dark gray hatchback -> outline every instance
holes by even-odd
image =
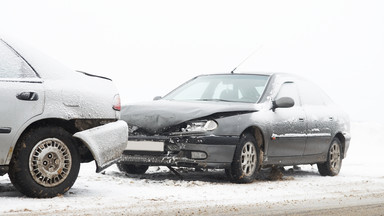
[[[337,107],[318,87],[306,80],[289,74],[275,73],[277,74],[224,74],[204,75],[196,77],[177,88],[164,97],[150,102],[131,105],[122,108],[121,118],[129,124],[129,138],[127,147],[118,166],[121,171],[138,174],[146,171],[149,166],[163,166],[224,168],[231,181],[240,183],[252,182],[261,167],[273,165],[279,166],[305,164],[317,164],[320,174],[333,176],[338,174],[350,143],[349,121],[348,116]]]

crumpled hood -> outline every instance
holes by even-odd
[[[177,125],[186,121],[200,118],[212,115],[217,113],[240,112],[249,111],[251,112],[260,110],[257,104],[223,102],[209,101],[192,101],[190,102],[180,101],[158,100],[156,101],[147,102],[131,105],[123,106],[121,112],[121,119],[125,121],[130,125],[136,126],[152,133],[162,132],[172,126]]]

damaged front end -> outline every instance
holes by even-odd
[[[127,144],[126,140],[128,139],[128,129],[126,122],[121,120],[114,122],[110,123],[100,126],[81,131],[74,134],[73,136],[81,140],[84,144],[90,151],[92,155],[96,162],[96,172],[100,172],[111,165],[118,161]]]
[[[224,136],[216,136],[213,132],[218,126],[216,121],[212,120],[194,120],[171,127],[160,133],[152,133],[136,126],[130,126],[128,143],[127,147],[122,156],[121,163],[137,165],[160,166],[195,167],[218,168],[225,168],[229,167],[232,161],[238,137]]]

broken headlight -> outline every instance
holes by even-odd
[[[181,132],[201,132],[212,131],[216,129],[218,125],[215,121],[211,120],[203,120],[199,121],[194,121],[187,123],[186,127],[181,128]]]
[[[130,134],[134,132],[139,128],[136,126],[129,125],[128,128],[129,135]]]

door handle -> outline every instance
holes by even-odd
[[[0,127],[0,133],[4,133],[7,134],[11,133],[12,129],[13,128],[7,127]]]
[[[17,93],[16,98],[20,100],[33,101],[37,101],[39,98],[37,93],[35,92],[22,92],[18,94]]]
[[[299,117],[299,121],[302,122],[306,119],[303,117]]]
[[[333,121],[334,119],[331,115],[329,118],[330,121]]]

